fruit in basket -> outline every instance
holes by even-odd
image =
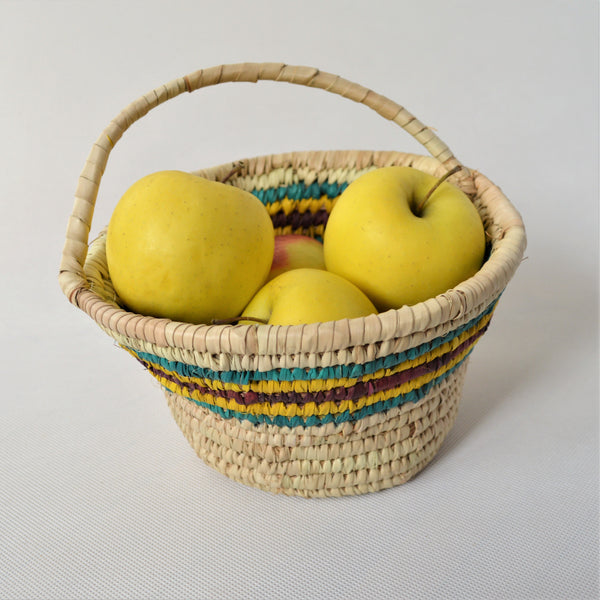
[[[482,265],[485,251],[485,237],[483,223],[477,210],[469,198],[456,186],[414,168],[393,166],[375,169],[354,180],[340,196],[332,209],[324,234],[324,255],[327,269],[348,279],[365,292],[380,311],[417,303],[444,292],[476,273]]]
[[[244,317],[274,325],[294,325],[366,316],[377,312],[375,307],[365,294],[353,284],[340,276],[321,269],[305,268],[297,268],[283,273],[265,284],[257,293],[244,310],[240,322],[244,323]]]
[[[275,237],[274,255],[272,264],[268,279],[272,279],[284,272],[298,268],[312,268],[325,269],[323,246],[321,242],[309,236],[298,234],[282,234]]]
[[[265,281],[272,263],[274,247],[274,229],[267,211],[259,199],[244,190],[180,171],[161,171],[143,177],[128,189],[118,203],[109,222],[106,241],[107,265],[116,292],[127,308],[138,313],[193,323],[208,323],[215,319],[239,313]]]

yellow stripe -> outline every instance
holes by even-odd
[[[265,380],[253,381],[246,384],[201,378],[189,377],[177,374],[177,379],[184,384],[191,383],[199,383],[208,389],[216,391],[251,392],[270,394],[291,392],[304,393],[311,393],[330,390],[339,387],[351,387],[360,382],[366,382],[395,374],[426,363],[454,350],[470,337],[486,326],[490,320],[492,315],[491,313],[483,318],[473,327],[431,351],[409,361],[404,362],[394,367],[380,369],[372,373],[353,378],[337,378],[285,381]],[[161,370],[161,365],[152,363]]]
[[[265,204],[270,216],[282,211],[287,215],[294,211],[315,213],[323,208],[330,214],[332,207],[334,201],[325,195],[320,198],[291,199],[287,197]]]
[[[459,355],[450,362],[434,372],[428,373],[389,390],[377,392],[370,396],[365,396],[355,400],[343,400],[338,403],[331,401],[320,403],[310,402],[300,405],[294,403],[288,404],[282,402],[272,403],[267,402],[248,405],[240,404],[234,400],[217,397],[199,392],[174,383],[163,377],[154,376],[169,390],[183,396],[189,397],[200,402],[245,414],[257,414],[261,415],[295,417],[324,416],[328,414],[335,414],[347,411],[353,413],[365,407],[388,399],[401,394],[405,394],[421,387],[456,366],[467,354],[474,344],[471,344]]]

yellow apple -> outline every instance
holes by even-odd
[[[273,261],[269,275],[268,280],[272,279],[284,272],[298,268],[312,268],[325,269],[323,250],[323,246],[321,242],[309,236],[298,234],[284,234],[275,236],[274,254]]]
[[[195,323],[204,323],[239,313],[265,281],[272,263],[274,247],[274,229],[267,211],[259,199],[244,190],[180,171],[160,171],[144,177],[130,187],[117,204],[108,226],[106,244],[108,269],[116,292],[128,308],[142,314]]]
[[[265,284],[257,293],[244,310],[240,321],[244,323],[244,317],[260,320],[273,325],[296,325],[350,318],[362,317],[377,312],[375,306],[356,286],[340,276],[321,269],[305,268],[297,268],[283,273]]]
[[[385,167],[368,172],[351,183],[337,200],[330,214],[324,233],[324,255],[327,269],[352,281],[371,299],[380,311],[417,303],[444,292],[476,273],[482,265],[485,251],[485,237],[483,224],[478,212],[468,197],[453,184],[442,182],[423,204],[425,198],[438,182],[437,178],[411,167]]]

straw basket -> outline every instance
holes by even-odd
[[[469,355],[488,325],[499,298],[521,261],[527,239],[521,217],[500,190],[483,175],[465,167],[451,180],[469,195],[482,216],[489,242],[486,262],[475,276],[442,294],[421,303],[362,318],[299,326],[239,325],[195,325],[135,314],[120,307],[107,270],[103,234],[88,246],[88,238],[99,184],[112,148],[130,125],[160,104],[182,93],[225,82],[271,80],[320,88],[361,103],[404,128],[424,146],[431,156],[384,151],[326,151],[280,154],[248,159],[229,183],[251,191],[265,203],[278,233],[291,232],[322,236],[333,201],[352,180],[368,170],[387,165],[410,165],[439,177],[460,163],[436,134],[399,105],[359,85],[314,68],[255,63],[219,66],[195,72],[151,91],[126,107],[99,136],[81,173],[68,226],[59,277],[64,294],[145,367],[162,384],[173,415],[194,450],[208,464],[233,479],[267,491],[308,497],[358,494],[385,489],[406,482],[432,460],[451,427],[456,415]],[[231,163],[197,172],[206,178],[220,180],[233,168]]]

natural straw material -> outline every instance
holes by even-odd
[[[159,104],[182,93],[222,82],[275,80],[321,88],[364,104],[411,133],[431,153],[431,157],[397,152],[347,151],[298,152],[259,157],[198,171],[199,175],[243,188],[262,199],[278,233],[303,233],[321,238],[334,200],[352,180],[371,169],[389,165],[409,165],[439,177],[460,164],[445,143],[401,106],[361,86],[312,68],[270,63],[229,65],[202,70],[168,83],[132,103],[115,118],[96,141],[81,175],[67,232],[59,276],[62,289],[70,301],[90,315],[104,331],[136,358],[163,387],[173,414],[186,437],[201,458],[231,478],[269,491],[310,497],[364,493],[400,484],[412,477],[432,459],[452,425],[460,399],[465,369],[472,349],[488,327],[499,297],[522,260],[526,242],[523,220],[501,191],[483,175],[464,167],[449,179],[470,195],[483,220],[489,242],[488,259],[475,276],[442,294],[418,304],[363,318],[300,326],[234,325],[194,325],[130,313],[121,306],[112,286],[106,263],[104,231],[90,245],[88,239],[98,187],[112,147],[130,125]]]

